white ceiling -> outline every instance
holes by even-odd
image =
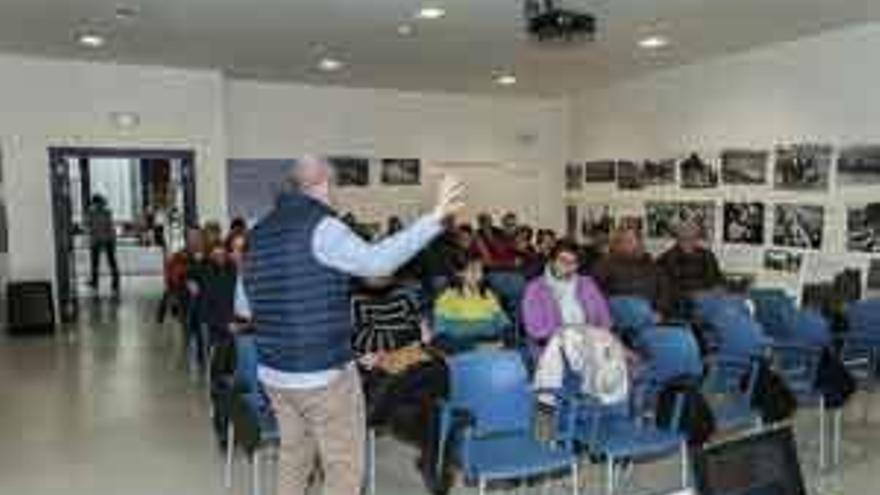
[[[219,68],[236,77],[300,81],[317,84],[472,92],[507,91],[541,94],[558,94],[668,67],[880,18],[880,3],[876,0],[561,0],[565,4],[597,13],[601,27],[597,42],[566,48],[537,47],[522,35],[521,0],[423,0],[338,0],[0,0],[0,51],[41,55],[189,67]],[[410,21],[420,5],[441,5],[449,12],[441,21],[415,21],[416,35],[403,39],[395,30],[401,22]],[[110,42],[104,48],[89,51],[73,42],[78,29],[94,29],[106,33]],[[636,47],[637,40],[656,31],[671,38],[673,44],[656,54]],[[328,53],[347,62],[345,70],[330,75],[314,69],[323,49]],[[499,88],[492,83],[492,72],[506,68],[516,72],[520,82],[515,88]],[[119,4],[140,10],[134,20],[120,21],[113,14]]]

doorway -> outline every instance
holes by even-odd
[[[91,277],[90,240],[87,221],[89,209],[95,196],[101,196],[112,214],[116,243],[116,257],[122,279],[138,276],[161,277],[166,254],[183,246],[186,227],[198,225],[195,192],[194,152],[187,150],[163,150],[96,148],[49,148],[49,158],[55,239],[57,292],[59,313],[63,323],[76,321],[79,315],[81,296],[90,292],[89,281]],[[107,275],[106,259],[102,259],[102,274]],[[99,281],[109,291],[110,280]]]

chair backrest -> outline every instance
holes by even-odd
[[[675,379],[682,378],[692,378],[697,379],[703,374],[703,365],[698,344],[692,332],[686,327],[656,327],[643,333],[642,343],[646,358],[650,378],[657,384],[665,384]]]
[[[531,431],[534,400],[527,373],[521,358],[515,351],[481,350],[452,356],[448,362],[450,378],[449,403],[453,408],[467,410],[473,420],[472,433],[476,436],[486,436],[495,434],[525,432]]]
[[[880,334],[880,298],[871,298],[855,302],[849,305],[846,311],[846,315],[849,331],[853,333],[874,334]]]
[[[252,334],[239,334],[235,336],[235,375],[234,373],[235,387],[242,392],[255,392],[259,390],[258,373],[258,356],[255,338]]]
[[[794,337],[797,308],[793,299],[781,289],[754,289],[750,291],[750,297],[755,307],[755,318],[760,322],[767,334],[777,339],[790,340]]]
[[[609,305],[614,327],[624,331],[636,331],[654,326],[655,322],[655,314],[650,302],[643,298],[631,296],[616,296],[609,299]]]
[[[718,344],[717,352],[723,356],[739,358],[749,358],[762,354],[767,339],[761,325],[754,319],[745,302],[742,298],[733,296],[703,297],[696,300],[694,305],[695,315],[703,322],[708,325],[708,330],[714,333]]]

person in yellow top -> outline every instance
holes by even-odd
[[[479,258],[463,253],[453,259],[454,274],[449,287],[443,291],[435,301],[433,329],[434,333],[433,344],[450,352],[457,352],[473,347],[477,342],[500,339],[510,325],[510,320],[503,310],[497,297],[487,285],[483,277],[483,265]]]

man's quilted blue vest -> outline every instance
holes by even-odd
[[[260,364],[283,372],[310,372],[338,368],[352,360],[351,340],[352,330],[350,306],[350,277],[346,274],[320,264],[312,254],[312,236],[317,225],[334,212],[324,204],[301,193],[286,193],[279,198],[276,208],[255,226],[249,236],[250,250],[245,270],[245,284],[254,320]]]

